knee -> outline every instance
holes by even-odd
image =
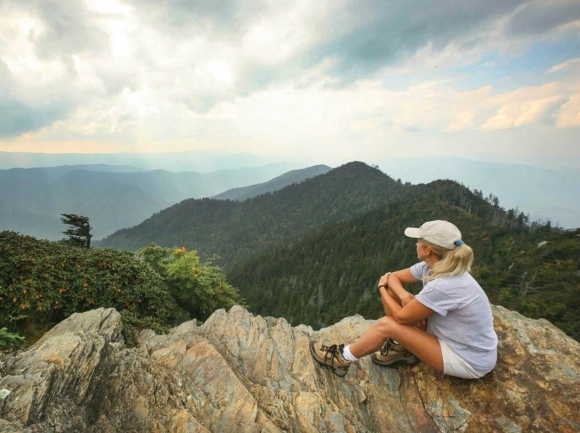
[[[392,317],[388,316],[382,318],[377,321],[377,328],[381,334],[384,334],[386,338],[387,337],[391,335],[394,329],[398,324]]]

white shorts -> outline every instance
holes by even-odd
[[[488,372],[480,372],[476,370],[466,361],[457,355],[448,345],[445,341],[439,339],[442,352],[444,367],[444,374],[458,377],[466,379],[477,379],[482,377]]]

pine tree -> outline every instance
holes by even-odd
[[[91,239],[93,235],[90,232],[92,228],[89,223],[89,217],[79,216],[75,214],[61,214],[63,224],[73,226],[62,233],[70,237],[64,242],[74,245],[90,249]]]

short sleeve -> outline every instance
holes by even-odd
[[[414,265],[409,268],[411,273],[416,279],[421,280],[426,276],[430,275],[430,269],[428,265],[424,261]]]
[[[458,308],[458,304],[456,300],[437,288],[435,282],[433,281],[426,285],[420,293],[416,295],[416,300],[425,306],[431,309],[437,313],[446,316],[448,312]]]

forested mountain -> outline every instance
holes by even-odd
[[[376,288],[379,277],[386,272],[406,268],[417,262],[415,241],[404,236],[404,229],[410,226],[417,227],[427,220],[442,219],[452,221],[461,229],[464,241],[474,249],[476,258],[474,272],[493,303],[499,303],[503,285],[502,275],[523,251],[531,250],[550,233],[550,229],[543,226],[525,224],[523,218],[513,218],[501,208],[495,207],[463,187],[451,181],[439,181],[429,184],[410,187],[406,195],[400,199],[353,218],[320,227],[298,242],[278,246],[274,251],[258,254],[245,261],[235,263],[228,272],[228,277],[246,299],[251,310],[257,314],[286,317],[293,324],[306,323],[315,327],[327,326],[349,315],[360,314],[367,318],[377,318],[384,315]],[[421,289],[418,285],[413,288],[416,292]]]
[[[415,184],[428,182],[440,178],[455,180],[471,188],[485,191],[486,195],[490,193],[500,197],[505,207],[518,207],[530,214],[532,219],[551,220],[553,224],[567,228],[575,228],[580,226],[580,203],[578,199],[580,188],[580,169],[551,169],[504,163],[477,161],[459,158],[445,157],[415,157],[413,158],[393,158],[375,161],[381,169],[392,176]]]
[[[379,276],[386,272],[408,267],[417,261],[414,241],[404,236],[404,228],[435,219],[446,219],[458,224],[466,243],[475,249],[475,265],[473,271],[493,303],[515,308],[533,317],[547,317],[575,338],[579,338],[578,315],[566,307],[579,304],[580,242],[578,236],[542,223],[530,222],[523,212],[502,209],[496,196],[484,197],[479,190],[472,191],[453,181],[443,180],[419,185],[401,184],[378,170],[361,163],[350,163],[305,182],[243,201],[187,200],[155,215],[138,226],[117,232],[102,243],[106,246],[134,250],[151,242],[168,247],[183,246],[197,250],[203,255],[220,254],[229,282],[239,289],[253,313],[269,316],[284,317],[294,324],[304,323],[316,327],[329,325],[348,315],[361,314],[368,318],[378,318],[384,313],[375,288]]]
[[[396,199],[404,191],[404,187],[378,170],[361,163],[350,163],[299,184],[291,185],[273,193],[269,193],[240,202],[210,199],[186,200],[157,214],[135,227],[118,231],[102,241],[99,246],[130,250],[141,248],[151,242],[164,246],[185,246],[190,249],[195,249],[204,254],[217,254],[222,257],[224,266],[236,260],[242,260],[260,251],[281,243],[299,240],[302,235],[326,223],[338,221],[373,209]]]
[[[497,303],[516,310],[529,317],[536,318],[545,318],[580,342],[580,229],[563,232],[553,231],[542,236],[543,241],[519,252],[514,260],[507,266],[499,266],[495,268],[482,268],[479,273],[494,286],[500,288],[494,299]]]
[[[259,183],[284,173],[286,165],[274,165],[244,169],[224,170],[208,174],[189,172],[174,173],[162,170],[144,171],[134,167],[101,165],[61,166],[60,167],[0,170],[0,230],[11,230],[41,238],[56,240],[62,238],[61,213],[73,213],[89,217],[96,240],[119,229],[134,226],[158,211],[185,199],[211,196],[231,188]]]
[[[309,168],[294,170],[279,176],[267,182],[250,186],[231,189],[215,196],[213,198],[224,200],[245,200],[263,194],[276,191],[294,183],[298,183],[321,174],[325,174],[332,169],[324,165],[318,165]]]

